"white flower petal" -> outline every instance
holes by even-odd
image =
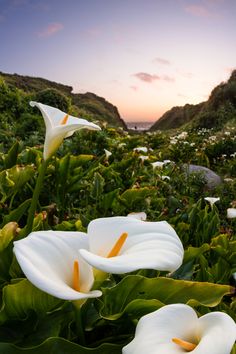
[[[117,273],[124,273],[144,268],[173,271],[177,269],[182,264],[183,256],[183,248],[182,244],[174,230],[167,222],[147,222],[128,217],[113,217],[97,219],[91,222],[88,227],[89,245],[89,251],[80,249],[80,253],[85,260],[94,267],[106,272]],[[107,258],[109,253],[119,238],[123,233],[127,233],[128,236],[118,255],[114,257]]]
[[[231,219],[232,218],[236,218],[236,208],[228,208],[227,211],[227,218]]]
[[[73,300],[92,297],[96,297],[101,295],[101,291],[89,291],[93,283],[93,272],[91,267],[79,257],[78,249],[82,247],[88,248],[87,234],[75,232],[67,232],[41,231],[31,233],[28,237],[14,243],[14,252],[19,263],[25,275],[35,286],[48,293],[62,299]],[[73,270],[73,265],[75,260],[79,260],[80,272],[80,277],[81,291],[79,292],[72,288]]]
[[[192,352],[194,354],[229,354],[236,339],[236,325],[230,316],[224,313],[218,312],[213,312],[205,315],[199,318],[199,332],[201,339],[198,345]]]
[[[187,353],[173,342],[172,343],[172,338],[178,338],[189,341],[194,339],[192,337],[192,333],[196,333],[197,327],[197,316],[194,310],[188,306],[180,304],[175,304],[162,307],[161,309],[142,317],[138,323],[133,341],[123,348],[123,354],[142,354],[146,352],[149,354],[168,354]]]
[[[216,202],[220,200],[220,198],[210,197],[205,197],[204,199],[209,202],[211,206],[215,204]]]
[[[147,214],[144,212],[131,212],[133,213],[129,213],[127,216],[127,217],[131,217],[141,220],[145,221],[147,218]]]
[[[172,342],[173,337],[198,345],[190,352],[193,354],[229,354],[236,338],[236,326],[231,317],[224,313],[218,312],[213,312],[198,318],[195,312],[190,306],[182,304],[174,304],[165,306],[160,309],[141,318],[136,329],[135,338],[127,345],[123,349],[123,354],[142,354],[147,351],[150,354],[169,354],[186,353],[186,351],[178,345]]]
[[[30,104],[33,108],[34,106],[38,107],[42,114],[46,127],[46,134],[44,146],[44,159],[48,159],[58,148],[62,142],[64,138],[71,136],[76,130],[84,129],[85,128],[91,130],[101,130],[101,128],[95,124],[84,119],[75,117],[68,115],[64,112],[56,108],[37,102],[31,101]],[[65,124],[62,124],[63,119],[67,116],[67,120]]]

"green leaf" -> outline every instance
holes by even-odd
[[[138,306],[140,307],[135,310],[143,312],[142,308],[145,307],[146,300],[157,300],[157,304],[151,302],[151,306],[159,308],[161,303],[166,304],[164,305],[175,303],[184,303],[193,306],[199,305],[212,307],[218,305],[225,294],[230,294],[231,290],[230,286],[224,285],[218,285],[205,282],[194,282],[182,280],[176,280],[168,278],[146,278],[136,275],[131,275],[126,277],[117,285],[111,288],[103,288],[103,296],[101,299],[103,306],[101,310],[101,314],[104,318],[111,319],[117,319],[124,313],[129,311],[130,307]],[[150,305],[149,301],[147,308],[148,309]]]
[[[0,231],[0,252],[1,252],[6,248],[16,235],[16,232],[18,225],[16,222],[10,222],[4,226]]]
[[[5,170],[0,173],[0,192],[3,196],[3,201],[4,201],[10,196],[17,193],[33,176],[34,174],[34,166],[27,166],[21,167],[17,165],[9,169]]]
[[[8,152],[8,153],[5,158],[5,168],[8,169],[16,165],[18,155],[19,151],[19,143],[17,140],[13,145]]]
[[[97,172],[95,172],[91,190],[90,194],[92,198],[94,198],[96,201],[102,195],[104,186],[105,185],[105,181],[103,177]]]
[[[210,248],[209,244],[205,243],[200,247],[191,247],[191,246],[186,250],[184,254],[184,258],[183,263],[189,262],[189,261],[194,259],[198,257],[200,255],[204,253],[209,250],[210,250]]]
[[[4,322],[9,319],[23,319],[27,318],[28,314],[32,311],[36,312],[40,316],[53,309],[62,303],[62,300],[52,297],[54,296],[49,295],[35,287],[26,279],[21,279],[17,283],[8,285],[3,288],[2,303],[2,307],[0,311],[0,324]]]
[[[9,222],[12,221],[18,222],[27,210],[29,208],[31,201],[31,199],[27,199],[15,209],[8,214],[9,215],[4,216],[3,221],[1,226],[3,226]]]
[[[136,188],[131,189],[127,189],[120,197],[121,201],[127,206],[131,209],[134,205],[136,203],[139,201],[144,199],[151,194],[151,189],[147,187],[142,187],[144,188],[134,189]]]
[[[69,341],[62,338],[55,337],[51,337],[46,340],[40,345],[28,348],[21,348],[10,343],[0,343],[0,352],[6,354],[24,354],[22,353],[31,354],[46,354],[44,353],[50,354],[87,354],[91,353],[96,354],[121,354],[122,349],[123,345],[119,345],[107,343],[102,344],[98,347],[94,348],[87,348],[77,344]]]

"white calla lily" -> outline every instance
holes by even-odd
[[[135,337],[130,343],[123,348],[122,354],[142,354],[146,352],[149,354],[178,354],[182,353],[201,354],[229,354],[236,338],[236,325],[230,316],[221,312],[215,312],[209,313],[198,318],[196,313],[190,306],[182,304],[175,304],[165,306],[158,310],[142,317],[138,323],[136,330]]]
[[[81,249],[80,253],[85,260],[94,267],[107,273],[125,273],[140,269],[152,269],[172,271],[176,270],[182,263],[184,250],[181,242],[173,228],[166,221],[158,222],[147,222],[130,217],[126,217],[116,216],[118,217],[102,218],[93,220],[88,226],[89,250]]]
[[[215,198],[217,197],[205,197],[204,199],[210,203],[211,207],[218,201],[221,199],[219,197]]]
[[[153,168],[154,169],[158,168],[162,168],[165,164],[165,163],[161,161],[157,161],[152,163],[151,164]]]
[[[112,152],[108,151],[110,150],[104,149],[105,154],[107,161],[112,154]]]
[[[148,148],[146,147],[137,147],[132,150],[135,152],[142,152],[147,153],[148,152]]]
[[[231,219],[236,218],[236,208],[228,208],[227,211],[227,218]]]
[[[46,160],[54,154],[61,144],[64,139],[72,135],[77,130],[83,129],[85,128],[91,130],[100,130],[101,128],[95,124],[84,119],[78,118],[71,116],[56,108],[37,102],[31,101],[30,104],[32,107],[36,106],[41,112],[44,119],[45,124],[46,128],[46,133],[44,145],[44,153],[43,151],[44,160]]]
[[[37,232],[33,232],[26,238],[14,242],[14,252],[23,272],[31,283],[40,289],[58,298],[66,300],[77,300],[101,296],[102,293],[98,290],[90,291],[93,285],[94,280],[92,267],[81,258],[78,251],[81,248],[88,248],[87,234],[80,232],[41,231]]]
[[[131,217],[141,220],[145,221],[147,218],[147,214],[144,212],[131,212],[133,213],[129,213],[127,216],[127,217]]]

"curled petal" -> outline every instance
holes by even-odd
[[[31,283],[47,293],[59,298],[69,300],[74,300],[92,297],[97,297],[101,295],[101,291],[90,291],[93,284],[93,272],[91,267],[79,256],[78,249],[82,247],[88,248],[87,236],[83,233],[73,232],[67,232],[41,231],[31,233],[27,238],[14,242],[14,252],[19,263],[24,273]],[[78,259],[80,270],[80,291],[73,290],[73,263]]]
[[[144,268],[173,271],[177,269],[182,264],[183,256],[183,246],[177,235],[171,226],[166,222],[147,222],[128,217],[115,217],[98,219],[91,222],[88,227],[89,245],[89,251],[80,249],[80,253],[85,260],[94,267],[105,272],[116,273],[124,273]],[[129,234],[117,256],[109,258],[107,256],[119,238],[124,233]]]
[[[236,326],[231,317],[224,313],[218,312],[213,312],[198,318],[195,312],[190,306],[182,304],[175,304],[165,306],[160,309],[141,318],[136,329],[135,338],[127,345],[123,349],[122,354],[142,354],[147,351],[150,354],[173,354],[186,353],[185,349],[172,341],[173,337],[196,345],[195,349],[191,350],[191,354],[229,354],[236,338]]]

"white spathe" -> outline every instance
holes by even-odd
[[[38,288],[53,296],[66,300],[75,300],[98,297],[102,295],[101,291],[96,290],[90,291],[94,282],[93,271],[92,267],[83,260],[78,251],[81,248],[88,249],[88,243],[87,234],[79,232],[43,231],[33,232],[25,238],[14,242],[14,252],[22,270],[30,282]],[[79,262],[79,281],[80,291],[76,291],[73,287],[73,269],[75,260]]]
[[[92,220],[88,226],[89,250],[81,249],[80,254],[86,261],[94,267],[107,273],[114,273],[116,274],[129,272],[140,269],[153,269],[170,271],[174,271],[182,264],[184,251],[182,244],[178,236],[174,230],[166,221],[158,222],[148,222],[129,217],[116,216],[118,217],[103,218]],[[118,254],[112,257],[107,257],[120,237],[125,232],[128,236]]]
[[[108,151],[110,150],[104,149],[105,154],[107,161],[112,154],[112,152]]]
[[[41,112],[44,119],[45,124],[46,128],[46,132],[44,145],[44,149],[43,156],[45,161],[54,154],[61,144],[64,138],[71,136],[77,130],[83,129],[96,130],[102,130],[99,126],[84,119],[78,118],[68,115],[64,112],[56,108],[37,102],[31,101],[30,104],[32,107],[36,106]]]
[[[190,306],[182,304],[174,304],[165,306],[158,310],[142,317],[138,323],[136,330],[135,337],[130,343],[123,348],[122,354],[141,354],[145,353],[152,354],[178,354],[182,353],[201,354],[229,354],[236,339],[236,325],[232,318],[226,314],[221,312],[215,312],[209,313],[199,318],[194,310]],[[172,341],[174,337],[197,345],[192,351],[187,351],[177,344]]]
[[[166,163],[161,161],[157,161],[152,163],[151,164],[153,168],[154,169],[158,168],[162,168],[165,164]]]
[[[218,197],[205,197],[204,199],[208,202],[210,203],[211,207],[218,201],[221,199]]]
[[[236,208],[228,208],[227,211],[227,218],[231,219],[236,218]]]
[[[133,151],[138,152],[142,152],[147,153],[148,152],[148,148],[146,147],[137,147],[133,149]]]
[[[145,221],[147,218],[147,214],[144,212],[131,212],[133,213],[129,213],[127,216],[127,217],[131,217],[141,220]]]

